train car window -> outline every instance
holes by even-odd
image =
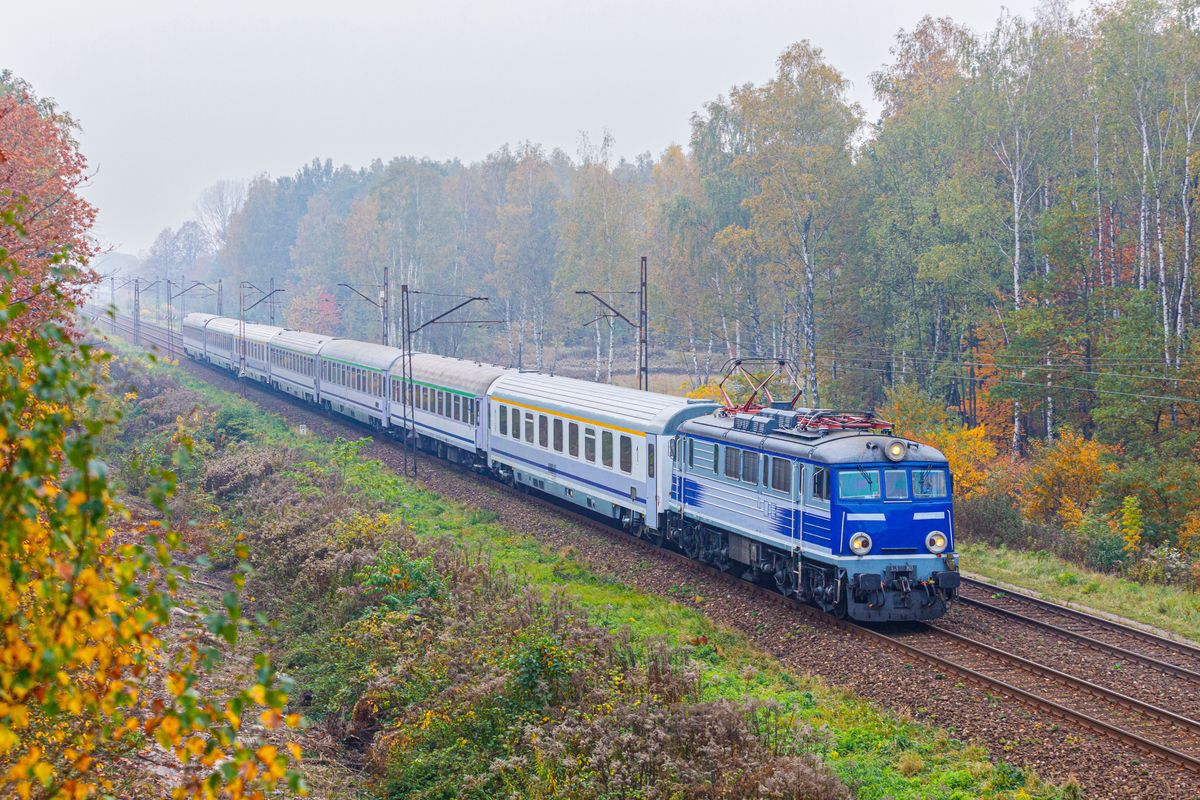
[[[611,431],[606,430],[601,432],[601,458],[603,466],[611,469],[613,465],[613,435]]]
[[[755,452],[742,451],[742,481],[746,483],[757,485],[761,480],[761,472],[759,454]]]
[[[656,473],[655,454],[655,444],[652,442],[647,442],[647,469],[649,478],[654,478]]]
[[[553,448],[557,453],[562,453],[564,448],[563,441],[563,421],[560,417],[553,420]]]
[[[534,416],[532,412],[526,410],[524,417],[524,438],[527,443],[532,444],[534,443]]]
[[[596,459],[596,437],[595,430],[590,427],[584,428],[584,446],[585,460],[591,463],[595,463]]]
[[[884,473],[884,485],[886,498],[890,500],[905,500],[909,499],[907,470],[886,470]]]
[[[546,414],[538,414],[538,445],[543,448],[549,449],[549,422]]]
[[[847,469],[839,471],[838,485],[840,498],[844,500],[871,500],[880,498],[880,476],[877,470]]]
[[[579,458],[579,425],[573,422],[568,424],[568,452],[571,457]]]
[[[514,439],[521,439],[520,422],[520,413],[517,408],[510,409],[511,419],[511,434]]]
[[[375,371],[372,375],[372,393],[377,396],[381,396],[381,374]]]
[[[939,469],[919,469],[913,471],[913,491],[914,497],[923,498],[942,498],[947,496],[947,488],[946,471]]]
[[[452,395],[453,399],[453,418],[457,421],[463,421],[462,398],[458,395]]]
[[[500,405],[498,413],[498,430],[500,435],[507,436],[508,434],[508,418],[507,409],[504,405]]]
[[[741,452],[738,448],[726,447],[724,472],[725,476],[737,480],[741,478]]]
[[[814,467],[812,471],[811,478],[806,491],[807,495],[806,499],[812,505],[822,508],[829,509],[830,502],[829,470],[825,467]]]
[[[632,441],[630,437],[626,435],[621,435],[619,442],[619,466],[621,471],[631,475],[632,472]]]
[[[791,462],[783,458],[773,457],[771,461],[770,485],[773,490],[790,494],[791,488]]]
[[[447,416],[445,405],[445,394],[440,390],[435,390],[436,398],[436,414],[440,416]]]

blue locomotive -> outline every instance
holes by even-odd
[[[465,464],[609,518],[633,534],[679,549],[691,557],[775,586],[837,615],[865,621],[924,620],[944,615],[960,584],[954,545],[951,478],[944,455],[926,445],[892,436],[888,424],[869,415],[794,408],[797,398],[775,403],[766,386],[784,365],[751,387],[750,398],[740,404],[691,401],[684,398],[421,353],[407,357],[397,348],[192,313],[182,323],[186,354],[404,439],[439,457]],[[731,365],[749,378],[740,361]]]

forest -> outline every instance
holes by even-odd
[[[896,35],[890,62],[871,76],[882,114],[872,122],[849,97],[847,81],[814,44],[802,40],[782,52],[769,82],[734,86],[694,113],[690,141],[632,159],[616,158],[612,136],[582,137],[575,155],[529,143],[502,147],[475,164],[400,156],[356,169],[316,158],[289,176],[217,183],[197,201],[196,219],[162,232],[141,265],[146,275],[222,281],[225,314],[237,315],[237,283],[285,288],[274,314],[284,324],[371,340],[381,338],[379,311],[337,284],[345,282],[373,297],[387,267],[391,284],[412,286],[416,322],[445,310],[454,295],[487,295],[491,303],[473,316],[497,323],[427,328],[415,345],[431,351],[608,381],[632,378],[634,333],[576,290],[636,290],[640,256],[649,258],[650,369],[660,390],[705,392],[732,356],[782,357],[798,365],[807,407],[930,408],[940,425],[978,431],[967,444],[949,444],[1010,494],[1062,433],[1114,469],[1085,470],[1084,488],[1026,518],[1074,526],[1088,513],[1120,530],[1121,507],[1148,543],[1174,542],[1180,530],[1200,530],[1200,517],[1189,518],[1200,483],[1195,457],[1200,354],[1191,333],[1197,308],[1192,271],[1200,104],[1200,50],[1194,5],[1135,0],[1080,8],[1048,1],[1032,19],[1006,15],[984,33],[931,17]],[[216,310],[216,298],[192,291],[188,308]],[[248,314],[266,321],[269,303]]]

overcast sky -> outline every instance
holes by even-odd
[[[617,154],[629,157],[686,141],[690,115],[733,84],[767,80],[776,57],[789,44],[805,37],[824,49],[827,59],[852,81],[852,95],[875,115],[868,76],[888,60],[893,36],[926,14],[950,16],[978,30],[990,28],[1002,10],[1031,15],[1037,0],[860,0],[853,2],[794,0],[609,0],[439,0],[434,2],[334,0],[85,1],[8,3],[0,33],[0,67],[8,67],[76,116],[83,126],[80,140],[96,174],[86,194],[100,209],[97,233],[103,243],[131,253],[147,248],[159,230],[190,218],[195,197],[216,179],[288,174],[315,156],[357,166],[401,154],[475,161],[504,144],[528,140],[576,153],[582,131],[597,141],[605,128],[613,132]]]

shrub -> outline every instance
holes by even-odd
[[[899,772],[906,777],[911,777],[921,772],[924,768],[924,762],[920,755],[912,751],[907,751],[902,753],[896,763],[896,767]]]

